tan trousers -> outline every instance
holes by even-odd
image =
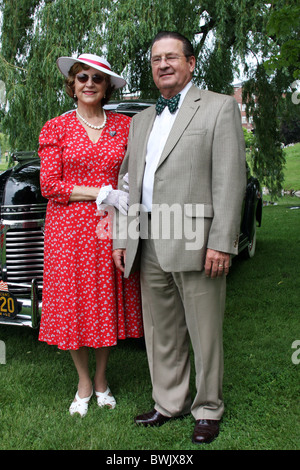
[[[142,241],[141,279],[143,314],[147,354],[153,390],[153,398],[155,402],[155,409],[167,417],[174,417],[191,412],[195,419],[221,419],[224,409],[222,394],[223,368],[223,321],[226,291],[226,276],[216,279],[207,279],[204,272],[188,272],[174,273],[164,272],[159,266],[152,239]],[[190,390],[190,344],[192,345],[196,375],[196,393],[192,402]]]

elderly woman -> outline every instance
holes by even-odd
[[[43,302],[39,339],[64,350],[70,350],[79,378],[78,389],[70,408],[70,414],[79,413],[82,417],[87,413],[89,401],[93,393],[93,384],[89,372],[89,348],[94,348],[96,357],[96,369],[94,379],[94,388],[99,406],[115,407],[116,402],[108,386],[106,375],[106,368],[111,346],[116,345],[118,339],[143,336],[141,313],[139,283],[137,275],[125,280],[115,268],[112,258],[112,237],[100,235],[97,226],[105,227],[108,211],[98,214],[102,203],[126,213],[128,193],[116,189],[119,169],[125,154],[130,123],[130,118],[103,109],[114,89],[122,88],[126,83],[124,79],[112,71],[109,63],[103,58],[89,54],[82,54],[78,58],[62,57],[57,60],[58,68],[66,78],[67,93],[77,102],[77,109],[49,121],[44,126],[40,134],[41,182],[42,194],[49,200],[46,214]]]

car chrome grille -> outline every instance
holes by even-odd
[[[6,260],[7,280],[9,288],[14,295],[29,297],[32,279],[36,279],[39,287],[42,287],[43,275],[44,238],[42,227],[19,228],[11,227],[6,231]]]
[[[13,222],[25,223],[31,221],[36,221],[44,218],[47,204],[41,203],[39,204],[13,205],[6,205],[2,206],[1,211],[1,215],[4,220]]]

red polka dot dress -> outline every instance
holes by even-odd
[[[138,273],[125,280],[120,271],[115,269],[112,257],[112,238],[99,236],[99,225],[105,225],[106,211],[99,215],[95,201],[69,202],[74,185],[100,187],[110,185],[117,187],[119,169],[125,154],[130,123],[130,118],[107,111],[107,122],[97,143],[93,143],[73,111],[48,121],[44,126],[40,134],[41,182],[42,193],[48,200],[45,229],[44,272],[42,314],[39,339],[65,350],[75,350],[84,346],[95,348],[114,346],[118,339],[130,337],[138,338],[143,335],[139,281]]]

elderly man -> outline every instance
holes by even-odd
[[[229,270],[231,254],[237,254],[241,208],[246,184],[244,142],[238,106],[234,98],[196,88],[191,82],[195,64],[195,57],[191,43],[179,33],[161,32],[153,40],[151,54],[153,79],[161,94],[156,107],[150,107],[132,119],[127,155],[120,170],[120,185],[125,174],[129,172],[129,209],[128,218],[118,214],[117,229],[113,255],[116,265],[126,276],[137,267],[141,270],[141,278],[145,340],[153,390],[154,407],[151,411],[136,417],[135,423],[146,426],[160,426],[171,419],[191,412],[196,421],[192,439],[194,443],[209,443],[219,434],[219,425],[224,409],[222,393],[223,365],[222,327],[225,304],[226,276]],[[190,392],[190,341],[193,349],[196,374],[196,393],[192,400]],[[141,207],[139,225],[136,221],[136,208]],[[136,237],[132,228],[135,221],[136,230],[141,230]]]

